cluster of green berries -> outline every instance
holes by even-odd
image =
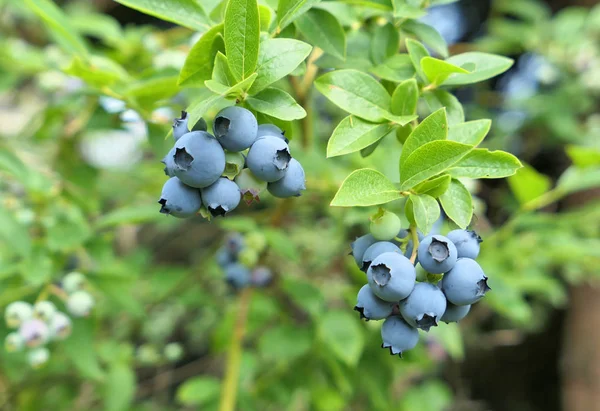
[[[165,344],[161,351],[154,344],[143,344],[136,349],[136,359],[140,364],[152,366],[160,364],[177,362],[183,357],[184,353],[183,347],[180,343],[174,342]]]
[[[479,254],[481,239],[473,230],[454,230],[445,235],[427,235],[400,228],[400,220],[396,214],[381,210],[371,222],[371,233],[357,239],[352,245],[352,253],[358,266],[366,273],[368,283],[360,289],[355,308],[365,320],[385,320],[381,330],[383,342],[382,347],[389,349],[393,356],[415,347],[419,339],[418,329],[428,331],[442,321],[447,323],[461,321],[468,313],[472,305],[481,299],[489,289],[483,270],[475,260]],[[426,281],[417,281],[416,267],[418,263],[427,272]],[[412,239],[418,239],[417,250]]]
[[[16,352],[26,350],[29,363],[33,368],[39,368],[47,362],[50,356],[50,352],[46,345],[51,342],[64,340],[72,333],[72,319],[65,313],[58,310],[53,302],[46,300],[41,300],[33,304],[23,301],[16,301],[8,305],[5,310],[4,316],[7,327],[17,330],[8,334],[5,339],[5,349],[9,352]],[[94,301],[91,295],[84,290],[86,282],[82,273],[72,272],[64,277],[62,281],[62,288],[65,293],[65,302],[66,310],[72,317],[86,317],[94,306]]]
[[[193,128],[191,132],[188,128],[188,114],[183,110],[181,118],[175,120],[173,127],[174,146],[162,161],[165,165],[164,172],[170,179],[164,184],[159,202],[161,206],[160,212],[182,218],[192,217],[199,212],[206,216],[223,216],[235,209],[243,198],[247,205],[259,200],[259,196],[265,189],[275,197],[283,198],[300,196],[305,187],[305,173],[299,162],[291,156],[288,141],[281,129],[272,124],[258,125],[256,117],[247,109],[237,106],[230,106],[220,111],[215,118],[213,126],[214,136],[208,133],[206,123],[202,119]]]
[[[260,287],[266,287],[272,282],[273,276],[272,272],[268,267],[258,264],[262,253],[266,250],[267,243],[265,237],[261,233],[251,232],[244,236],[238,233],[232,233],[228,235],[223,246],[218,249],[216,256],[217,262],[225,274],[225,278],[228,284],[234,289],[238,290],[249,286]]]

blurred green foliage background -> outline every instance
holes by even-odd
[[[596,283],[600,264],[600,6],[553,9],[539,1],[495,0],[478,8],[467,2],[452,3],[463,14],[454,27],[465,29],[450,51],[481,50],[518,58],[515,67],[503,77],[458,92],[468,119],[489,116],[495,120],[487,147],[510,151],[529,165],[507,181],[479,181],[468,184],[477,201],[473,226],[483,236],[481,262],[493,290],[460,326],[440,324],[400,361],[380,348],[379,322],[361,322],[352,308],[364,277],[348,255],[350,241],[366,232],[372,208],[330,209],[329,203],[343,179],[356,167],[375,167],[396,181],[399,142],[388,138],[372,155],[325,159],[326,141],[343,114],[317,93],[308,93],[304,103],[311,106],[312,123],[295,123],[291,149],[307,170],[307,193],[291,202],[264,196],[259,204],[241,207],[225,219],[208,222],[198,217],[185,223],[158,213],[157,197],[165,180],[159,161],[172,143],[166,137],[178,112],[203,90],[177,87],[178,73],[199,33],[147,17],[110,1],[63,1],[58,8],[46,1],[0,0],[0,78],[0,309],[18,299],[34,301],[45,286],[75,269],[88,275],[97,304],[92,317],[75,321],[72,337],[51,347],[51,360],[40,370],[31,370],[23,355],[0,352],[0,410],[218,410],[228,348],[234,337],[236,315],[247,309],[248,321],[241,362],[237,408],[241,410],[576,410],[561,393],[561,350],[582,338],[565,328],[564,313],[574,309],[568,294],[581,283]],[[249,309],[227,288],[213,256],[226,233],[260,231],[268,240],[267,264],[277,273],[274,285],[248,295]],[[330,3],[349,35],[376,25],[380,12],[367,3],[387,3],[383,0]],[[166,360],[163,348],[172,341],[183,345],[183,356],[175,362]],[[450,8],[436,18],[433,10],[426,21],[443,32]],[[579,312],[572,316],[598,325],[600,312]],[[199,1],[208,12],[219,13],[220,1]],[[348,55],[359,59],[370,50],[349,45]],[[403,205],[399,200],[388,207],[402,215]],[[204,116],[210,126],[218,106]],[[75,56],[89,52],[91,65]],[[591,367],[600,367],[598,355],[590,357]],[[543,355],[523,356],[524,348]],[[9,332],[2,323],[0,336]]]

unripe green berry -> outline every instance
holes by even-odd
[[[6,323],[9,328],[18,328],[21,324],[30,319],[33,315],[33,307],[29,303],[22,301],[17,301],[8,305],[5,311],[5,319]]]
[[[237,152],[229,152],[229,151],[225,153],[226,166],[224,171],[222,175],[232,180],[241,172],[244,167],[245,161],[245,157],[241,153]]]
[[[50,351],[44,347],[40,347],[29,351],[27,358],[29,363],[31,367],[36,369],[42,367],[48,360],[50,356]]]
[[[257,232],[252,232],[245,235],[245,242],[246,246],[254,250],[258,253],[261,253],[265,248],[267,244],[266,238],[263,233]]]
[[[139,362],[145,365],[152,365],[156,364],[161,361],[160,354],[156,348],[152,345],[148,344],[142,344],[138,349],[136,353],[136,357]]]
[[[243,265],[248,268],[253,268],[258,262],[259,257],[258,253],[254,250],[250,248],[246,248],[240,252],[238,257],[239,263]]]
[[[57,311],[56,306],[52,302],[48,301],[39,301],[34,305],[34,309],[33,313],[34,317],[35,317],[47,323],[49,323]]]
[[[76,272],[71,272],[64,277],[62,281],[62,288],[69,294],[73,293],[84,288],[86,282],[86,278],[82,273]]]
[[[173,362],[177,361],[182,358],[183,354],[183,347],[178,343],[173,342],[175,343],[170,343],[165,346],[164,349],[164,355],[167,360],[171,362]]]
[[[7,335],[5,339],[4,346],[5,344],[5,350],[8,352],[14,352],[19,351],[23,348],[24,344],[23,338],[16,332],[12,332]]]
[[[394,239],[398,234],[401,228],[401,219],[395,214],[380,208],[377,213],[371,217],[370,231],[374,238],[380,241],[389,241]]]
[[[88,293],[84,291],[77,291],[72,294],[69,297],[66,304],[68,310],[70,314],[76,317],[84,317],[88,316],[95,303],[93,297]]]

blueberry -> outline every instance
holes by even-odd
[[[416,328],[412,327],[401,318],[397,316],[389,316],[384,322],[381,329],[382,342],[382,348],[389,348],[390,354],[402,357],[402,353],[415,347],[419,339],[419,334]]]
[[[269,135],[283,139],[287,144],[289,141],[285,136],[285,132],[280,129],[280,128],[273,124],[262,124],[258,126],[257,134],[257,138]]]
[[[16,332],[12,332],[7,335],[4,342],[4,346],[6,351],[9,352],[14,352],[19,351],[23,348],[24,344],[24,341],[22,337]]]
[[[28,352],[27,356],[28,362],[31,367],[36,369],[42,367],[48,361],[50,356],[50,351],[44,347],[40,347],[35,349]]]
[[[457,322],[464,318],[470,311],[471,305],[467,305],[459,306],[453,304],[449,302],[447,302],[446,310],[444,314],[440,319],[442,321],[446,323]]]
[[[67,338],[71,334],[72,328],[72,323],[70,318],[65,314],[61,312],[57,312],[52,318],[50,322],[50,333],[52,338],[56,340],[63,340]]]
[[[173,173],[186,185],[197,188],[203,188],[212,184],[220,178],[225,169],[225,152],[219,143],[214,137],[207,133],[202,131],[195,131],[186,134],[175,143],[174,164],[175,162]]]
[[[407,298],[400,302],[400,312],[405,321],[412,326],[428,331],[433,326],[437,326],[439,320],[445,312],[447,303],[446,298],[441,290],[434,284],[422,282],[415,285],[413,290]]]
[[[373,236],[375,238],[380,241],[391,241],[396,237],[401,227],[401,220],[397,215],[393,213],[380,208],[378,212],[371,217],[370,232]]]
[[[274,196],[280,198],[296,197],[301,195],[301,192],[306,189],[305,182],[305,173],[300,163],[296,160],[292,158],[289,162],[287,169],[283,177],[277,181],[268,183],[267,190]]]
[[[265,287],[272,283],[273,277],[272,271],[268,267],[260,266],[252,270],[251,277],[251,282],[253,286],[258,287]]]
[[[217,251],[216,256],[217,264],[222,268],[232,263],[237,262],[237,256],[232,253],[224,247],[222,247]]]
[[[245,158],[242,153],[235,152],[231,152],[227,151],[226,154],[226,165],[224,170],[223,175],[232,180],[241,172],[244,167],[245,162]]]
[[[363,257],[366,250],[372,245],[378,241],[370,234],[368,234],[357,238],[351,245],[352,250],[352,254],[358,267],[362,269],[363,265]]]
[[[444,275],[441,284],[442,290],[450,302],[456,305],[467,305],[475,303],[484,296],[486,292],[490,290],[487,284],[487,278],[478,263],[471,259],[467,258],[460,258],[456,263],[452,269]]]
[[[48,327],[46,323],[39,319],[33,318],[24,322],[19,328],[18,332],[24,343],[28,347],[33,348],[45,344],[48,340],[50,332]]]
[[[202,201],[207,209],[213,217],[218,216],[223,216],[237,207],[241,199],[241,193],[236,183],[226,178],[221,178],[210,186],[202,189],[201,192]]]
[[[34,306],[33,316],[43,321],[48,323],[53,317],[57,311],[56,306],[52,302],[48,301],[39,301]]]
[[[247,165],[254,175],[260,179],[267,182],[273,182],[283,178],[290,162],[291,156],[288,145],[281,139],[271,136],[265,136],[256,140],[248,152],[247,161]]]
[[[359,291],[357,297],[357,303],[354,309],[360,313],[360,317],[369,320],[381,320],[386,318],[392,314],[394,304],[381,299],[374,294],[369,284],[365,284]]]
[[[389,252],[393,252],[401,254],[400,248],[394,244],[390,242],[376,242],[367,248],[363,255],[362,260],[362,265],[361,270],[366,272],[371,264],[371,262],[381,254]]]
[[[479,254],[480,248],[480,244],[482,241],[481,237],[474,231],[470,230],[462,230],[453,230],[447,234],[447,238],[456,246],[458,258],[467,258],[476,259]]]
[[[161,161],[165,166],[163,170],[164,170],[165,175],[169,176],[170,177],[174,177],[175,175],[175,156],[176,150],[174,146],[168,153]]]
[[[6,323],[9,328],[17,328],[24,322],[32,318],[33,314],[33,309],[32,305],[26,302],[20,301],[16,301],[8,305],[5,311],[5,319]]]
[[[368,282],[374,294],[383,300],[390,302],[397,302],[407,297],[414,288],[416,279],[416,270],[411,261],[401,254],[396,252],[387,252],[380,255],[373,260],[367,271],[367,276]]]
[[[241,171],[239,175],[234,180],[238,186],[243,199],[248,205],[253,203],[255,200],[256,202],[260,201],[260,193],[264,191],[267,187],[267,183],[258,179],[251,171],[250,169],[246,168]]]
[[[160,200],[158,202],[161,206],[160,212],[180,218],[185,218],[194,216],[199,210],[202,205],[201,196],[199,190],[195,189],[184,184],[177,177],[171,177],[164,185],[162,191]]]
[[[406,245],[406,249],[404,253],[404,254],[407,258],[411,258],[414,247],[413,248],[413,243],[412,239],[409,239]],[[397,235],[398,239],[403,239],[407,236],[411,236],[412,238],[412,235],[410,231],[406,229],[401,229]],[[420,243],[423,240],[424,236],[419,230],[417,230],[417,235]],[[398,244],[397,241],[392,241],[393,243]],[[418,257],[415,262],[415,265],[418,261]]]
[[[249,285],[251,280],[251,274],[249,269],[241,264],[237,263],[228,265],[225,269],[225,278],[228,283],[234,288],[238,289],[243,288]]]
[[[172,343],[168,343],[164,348],[163,352],[166,359],[171,362],[175,362],[181,359],[184,353],[183,347],[179,343],[173,342]]]
[[[61,284],[64,291],[70,294],[85,287],[86,279],[82,273],[76,272],[69,273],[62,279]]]
[[[214,135],[224,148],[231,151],[241,151],[250,147],[256,141],[258,125],[256,119],[250,111],[244,108],[237,106],[230,106],[220,111],[215,118],[213,126]]]
[[[90,294],[84,291],[77,291],[72,294],[69,297],[66,304],[69,313],[76,317],[84,317],[88,316],[95,303],[94,300]]]
[[[188,124],[188,113],[185,111],[181,111],[181,118],[175,119],[172,126],[173,132],[173,136],[175,141],[179,140],[183,135],[189,133]]]
[[[420,243],[418,249],[418,254],[419,262],[425,271],[434,274],[438,274],[446,272],[452,269],[457,259],[457,250],[453,243],[446,237],[439,235],[428,235]]]
[[[244,237],[239,233],[231,233],[226,236],[225,242],[225,246],[233,255],[237,256],[242,249],[245,248],[245,241]]]

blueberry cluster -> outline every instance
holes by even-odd
[[[182,218],[191,217],[203,209],[212,217],[223,216],[236,208],[239,204],[242,198],[249,204],[259,199],[259,194],[266,188],[273,196],[283,198],[300,196],[305,187],[305,173],[300,163],[291,156],[288,141],[283,131],[273,124],[258,125],[256,118],[249,110],[238,106],[230,106],[220,111],[215,118],[213,126],[214,136],[207,132],[206,122],[200,121],[191,132],[188,128],[188,114],[183,110],[181,118],[175,120],[173,127],[174,146],[163,160],[165,174],[171,178],[164,184],[159,202],[161,206],[160,212]]]
[[[249,286],[260,287],[267,287],[272,281],[273,277],[272,272],[268,267],[258,264],[260,258],[260,254],[264,252],[267,246],[265,237],[261,233],[252,232],[243,236],[238,233],[233,233],[227,236],[225,243],[217,252],[216,256],[217,262],[224,272],[226,281],[233,289],[238,290]]]
[[[418,329],[426,331],[440,322],[457,322],[467,315],[472,305],[483,297],[489,289],[483,270],[475,260],[479,253],[481,239],[474,231],[454,230],[445,235],[412,235],[414,229],[395,231],[400,225],[392,213],[381,212],[372,222],[371,233],[359,238],[352,244],[353,256],[358,266],[366,273],[368,283],[361,288],[358,294],[355,308],[365,320],[385,320],[381,329],[383,343],[381,348],[388,348],[392,355],[401,355],[405,351],[414,348],[419,339]],[[417,262],[428,273],[426,282],[417,281],[416,267]],[[413,239],[419,241],[414,251]],[[383,218],[386,224],[382,225],[377,222]]]
[[[15,352],[27,349],[27,357],[30,365],[34,368],[39,368],[47,362],[51,353],[45,345],[50,342],[64,340],[71,334],[72,324],[70,317],[66,314],[58,310],[54,303],[47,300],[40,300],[33,304],[23,301],[16,301],[8,305],[4,314],[7,327],[17,330],[8,334],[5,339],[5,349],[9,352]],[[90,294],[83,290],[85,283],[85,278],[81,273],[73,272],[64,277],[62,283],[62,294],[68,313],[75,317],[87,316],[93,307],[94,301]]]

